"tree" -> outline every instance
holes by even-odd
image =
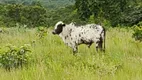
[[[76,6],[79,16],[82,20],[85,20],[90,17],[91,13],[88,3],[88,0],[76,0],[75,6]]]
[[[75,5],[78,11],[78,13],[80,16],[80,18],[84,20],[89,19],[90,16],[94,15],[95,20],[96,19],[95,21],[99,21],[97,22],[103,21],[99,19],[104,19],[102,18],[109,20],[113,26],[115,26],[119,24],[129,24],[130,26],[132,22],[133,24],[133,22],[129,21],[126,21],[129,23],[126,23],[125,17],[126,18],[127,16],[131,16],[127,14],[130,13],[137,12],[139,11],[140,13],[140,10],[136,9],[137,8],[135,7],[140,8],[142,7],[141,3],[142,5],[142,2],[139,0],[135,1],[137,0],[75,0]],[[139,17],[135,17],[136,21],[135,19],[134,22],[135,23],[140,21],[142,13],[139,14],[140,19],[136,19]]]
[[[3,23],[8,27],[12,27],[15,26],[16,22],[17,23],[24,25],[28,25],[30,27],[42,26],[46,26],[46,16],[47,10],[43,7],[35,4],[30,6],[21,4],[6,4],[2,7],[1,8],[0,13],[1,11],[0,17],[3,17],[0,19],[2,22]]]

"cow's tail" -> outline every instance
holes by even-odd
[[[104,27],[103,29],[103,37],[102,35],[103,39],[103,42],[104,40],[103,45],[104,49],[103,50],[105,53],[105,46],[106,48],[105,43],[106,35],[106,31]]]

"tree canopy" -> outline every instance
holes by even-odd
[[[104,24],[108,24],[112,26],[123,25],[131,26],[138,23],[142,21],[142,0],[39,0],[0,0],[0,26],[5,26],[10,27],[15,26],[16,23],[24,25],[23,24],[29,25],[28,26],[30,27],[45,26],[49,27],[54,25],[57,21],[61,21],[61,20],[67,23],[74,22],[78,23],[79,24],[89,23]]]
[[[83,20],[87,20],[91,15],[93,15],[95,19],[99,22],[101,22],[100,17],[106,19],[110,21],[113,26],[115,26],[119,24],[132,25],[137,23],[142,20],[142,1],[140,0],[75,0],[75,5],[77,9],[78,13],[79,14],[81,19]]]

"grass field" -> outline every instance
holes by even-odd
[[[36,35],[37,33],[37,29],[26,29],[26,30],[15,28],[8,28],[4,33],[0,33],[0,47],[2,47],[8,44],[17,45],[15,46],[20,46],[24,44],[30,44],[32,52],[31,56],[32,60],[30,64],[20,69],[14,69],[10,71],[6,71],[5,69],[1,68],[0,69],[0,80],[142,80],[142,43],[135,41],[132,37],[132,33],[134,32],[130,29],[118,28],[111,28],[107,30],[106,41],[106,53],[96,53],[95,46],[95,44],[92,45],[90,49],[85,45],[81,45],[80,44],[78,53],[77,53],[75,57],[72,52],[72,49],[66,46],[63,42],[59,36],[55,36],[51,34],[51,29],[48,29],[47,36],[41,39]]]

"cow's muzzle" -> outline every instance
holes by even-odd
[[[53,32],[51,33],[55,35],[56,34],[55,31],[51,31]]]

